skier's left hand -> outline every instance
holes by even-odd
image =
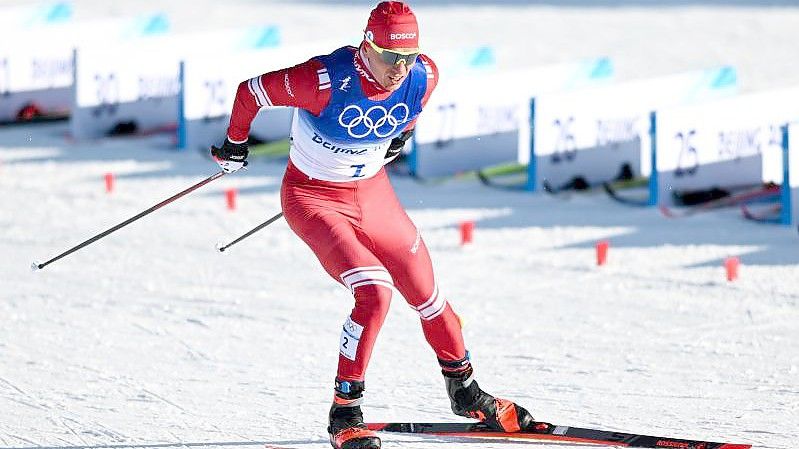
[[[402,151],[404,147],[405,142],[411,138],[414,132],[414,128],[409,130],[405,131],[397,137],[392,140],[389,146],[385,155],[385,159],[392,159],[398,156]]]
[[[247,163],[246,159],[248,155],[248,146],[247,142],[239,143],[234,143],[226,138],[221,147],[211,146],[211,152],[212,158],[218,163],[225,173],[232,173],[246,166]]]

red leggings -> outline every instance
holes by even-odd
[[[342,329],[337,377],[342,380],[363,381],[374,343],[388,310],[393,286],[401,293],[409,305],[419,313],[425,337],[439,359],[450,361],[464,359],[465,351],[459,319],[437,288],[428,251],[418,231],[401,206],[384,169],[372,178],[347,182],[331,182],[311,179],[289,162],[281,189],[282,210],[290,227],[313,251],[329,275],[352,291],[356,303]]]

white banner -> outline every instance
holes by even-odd
[[[8,6],[0,7],[0,40],[14,33],[21,33],[25,28],[46,26],[71,21],[73,14],[73,7],[72,2],[66,1],[52,2],[34,5],[14,6]],[[30,31],[38,32],[40,29]]]
[[[131,131],[145,132],[171,124],[176,124],[178,113],[177,98],[179,90],[178,70],[179,66],[178,58],[167,49],[156,51],[160,46],[140,42],[135,44],[128,43],[108,48],[93,47],[80,49],[76,53],[76,63],[74,93],[74,105],[70,121],[72,136],[78,139],[102,137],[122,123],[127,123]]]
[[[529,99],[541,93],[584,86],[594,81],[605,82],[611,77],[608,73],[592,79],[593,68],[598,64],[607,64],[605,59],[597,61],[577,62],[513,70],[482,73],[472,76],[467,75],[450,79],[442,79],[419,121],[415,134],[417,144],[439,142],[466,137],[489,135],[499,132],[518,130],[520,121],[529,118]]]
[[[651,170],[649,123],[649,112],[668,106],[733,95],[737,91],[735,70],[728,67],[724,67],[648,79],[637,80],[595,88],[552,93],[537,96],[535,100],[535,126],[534,151],[537,158],[545,158],[537,162],[539,182],[556,176],[560,182],[573,176],[582,176],[589,181],[607,181],[610,173],[617,173],[622,160],[629,164],[636,175],[648,176]],[[617,158],[611,155],[602,155],[597,159],[581,152],[601,148],[609,152],[618,150],[625,153]],[[591,158],[590,164],[578,164],[581,158]],[[603,161],[608,165],[602,168]]]
[[[165,16],[159,14],[128,19],[108,19],[83,22],[70,22],[39,29],[34,33],[15,38],[24,40],[24,45],[19,45],[13,36],[0,40],[0,60],[5,69],[4,80],[5,91],[16,92],[70,86],[72,81],[72,58],[74,49],[94,45],[101,41],[103,45],[122,43],[126,40],[162,34],[168,31],[169,24]]]
[[[662,194],[674,190],[753,184],[764,182],[782,183],[782,154],[780,126],[799,117],[799,87],[753,94],[697,105],[671,108],[658,111],[656,124],[657,136],[657,167],[659,174],[659,189]],[[667,197],[661,197],[661,201],[668,201]]]
[[[484,71],[447,80],[443,78],[416,125],[412,170],[419,176],[437,176],[516,160],[525,164],[529,158],[529,142],[530,98],[545,92],[582,87],[609,82],[612,76],[612,65],[605,58],[593,60],[505,71]]]
[[[73,56],[75,49],[85,47],[101,41],[106,45],[110,43],[116,44],[136,37],[165,33],[168,29],[168,22],[162,14],[128,19],[113,19],[62,23],[46,27],[37,28],[36,32],[24,35],[25,45],[16,45],[16,38],[0,39],[0,94],[4,95],[4,100],[0,105],[0,120],[8,120],[14,117],[22,106],[33,103],[45,113],[54,112],[65,113],[71,110],[70,91],[73,81]]]
[[[0,44],[0,92],[7,93],[59,88],[71,86],[72,80],[73,63],[72,58],[73,50],[71,46],[34,39],[23,46],[8,45]]]
[[[315,56],[329,53],[341,45],[331,41],[319,41],[305,44],[230,53],[209,58],[202,54],[188,55],[183,62],[182,94],[183,100],[181,115],[179,122],[179,147],[184,148],[205,148],[224,139],[229,117],[238,86],[241,82],[267,72],[299,64]],[[275,139],[288,137],[289,133],[291,110],[287,108],[266,108],[261,111],[252,128],[252,134],[264,139]]]
[[[243,81],[270,71],[292,66],[335,49],[334,44],[328,41],[323,41],[308,44],[296,45],[243,52],[230,53],[223,56],[219,55],[212,58],[199,54],[187,56],[184,60],[183,89],[184,100],[183,113],[187,120],[204,119],[228,115],[232,108],[237,87]]]
[[[156,42],[142,41],[117,45],[112,48],[100,47],[83,48],[77,51],[76,68],[76,106],[82,108],[136,101],[147,99],[176,96],[179,90],[178,81],[179,56],[160,39]]]
[[[179,119],[178,95],[180,91],[179,69],[181,60],[198,54],[225,71],[234,66],[224,64],[216,55],[240,51],[246,48],[266,47],[280,44],[278,30],[273,26],[239,30],[219,30],[201,33],[147,38],[121,44],[110,48],[105,46],[88,46],[78,51],[75,75],[75,104],[77,112],[72,122],[72,133],[77,138],[92,138],[104,135],[121,122],[134,123],[139,131],[176,127]],[[209,52],[215,55],[209,58]]]

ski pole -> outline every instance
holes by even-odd
[[[283,216],[283,212],[281,211],[275,215],[246,233],[229,243],[223,246],[217,246],[217,250],[220,252],[223,252],[230,247],[253,234],[271,224]]]
[[[33,262],[30,268],[34,271],[41,269],[50,264],[90,244],[153,212],[158,209],[219,178],[225,174],[225,171],[220,171],[196,184],[165,200],[148,209],[101,233],[96,235],[85,241],[71,248],[43,263],[39,263]]]

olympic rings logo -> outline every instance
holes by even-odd
[[[408,120],[410,113],[408,106],[403,103],[399,103],[388,109],[379,105],[372,106],[364,112],[358,105],[351,105],[345,108],[340,115],[338,120],[340,125],[347,130],[348,134],[354,138],[363,138],[372,133],[379,138],[384,138],[389,136],[396,132],[397,128]]]

